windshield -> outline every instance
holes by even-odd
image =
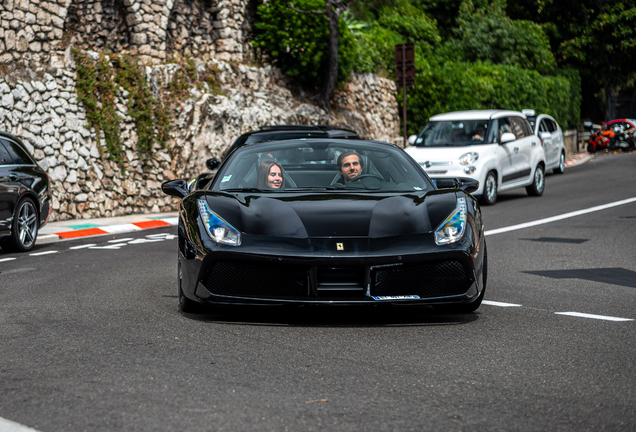
[[[414,144],[419,147],[450,146],[464,146],[484,144],[488,144],[496,142],[496,128],[489,124],[490,120],[458,120],[454,121],[432,121],[427,124],[419,134]]]
[[[349,191],[353,190],[410,192],[431,190],[435,188],[420,167],[402,150],[397,147],[367,142],[353,142],[347,140],[323,139],[304,139],[270,142],[247,146],[237,149],[223,166],[211,186],[211,190],[270,192],[309,190]]]

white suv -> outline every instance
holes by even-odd
[[[405,149],[424,169],[433,180],[447,178],[468,177],[479,181],[479,188],[474,193],[483,204],[491,205],[496,203],[498,192],[524,187],[529,195],[538,196],[543,195],[545,184],[545,155],[541,140],[535,135],[525,115],[515,111],[493,110],[475,110],[434,115],[420,133],[409,138],[410,146]]]

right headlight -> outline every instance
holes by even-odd
[[[464,154],[460,156],[459,160],[461,165],[469,165],[473,163],[479,158],[479,154],[476,152],[470,152]]]
[[[239,246],[241,243],[241,233],[213,212],[211,210],[205,200],[199,198],[198,202],[199,212],[207,233],[213,241],[222,244],[226,244],[234,246]]]
[[[456,207],[454,211],[439,225],[435,231],[435,241],[437,245],[441,245],[453,243],[461,239],[465,232],[467,220],[467,207],[466,198],[458,198]]]

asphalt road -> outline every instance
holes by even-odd
[[[34,254],[0,254],[0,417],[42,431],[303,430],[467,430],[636,430],[636,202],[553,222],[488,236],[489,276],[486,301],[477,312],[464,316],[438,314],[427,308],[362,309],[348,308],[283,309],[279,308],[226,308],[207,314],[181,314],[176,307],[176,228],[163,229],[36,246]],[[560,175],[548,175],[544,197],[528,198],[524,190],[502,194],[497,205],[483,209],[487,231],[636,197],[636,153],[603,156]],[[571,312],[585,316],[562,315]]]

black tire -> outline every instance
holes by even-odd
[[[27,197],[18,202],[12,223],[12,235],[2,244],[2,248],[8,251],[19,252],[26,252],[31,250],[35,246],[39,225],[39,218],[37,208],[33,200]]]
[[[484,243],[484,250],[482,280],[482,290],[477,299],[471,303],[459,305],[433,305],[434,310],[445,313],[460,314],[466,314],[471,313],[478,309],[483,301],[486,289],[487,283],[488,264],[487,259],[487,250],[485,240]]]
[[[627,139],[629,140],[625,141],[625,146],[620,148],[624,152],[629,152],[633,151],[636,147],[636,143],[631,139]]]
[[[595,153],[597,151],[593,145],[594,144],[588,143],[587,148],[587,152],[590,153]]]
[[[181,264],[179,261],[178,268],[178,296],[179,308],[182,312],[187,313],[194,313],[199,312],[200,308],[199,304],[188,298],[185,295],[182,288],[182,273]]]
[[[540,196],[543,194],[545,187],[545,175],[543,165],[540,164],[536,167],[534,175],[532,184],[526,187],[526,190],[529,196]]]
[[[481,204],[486,205],[493,205],[496,203],[498,194],[497,191],[497,177],[495,171],[490,171],[487,175],[485,180],[483,192],[479,199]]]
[[[556,174],[563,174],[565,170],[565,154],[563,153],[562,152],[559,159],[559,163],[558,167],[553,169],[553,173]]]

